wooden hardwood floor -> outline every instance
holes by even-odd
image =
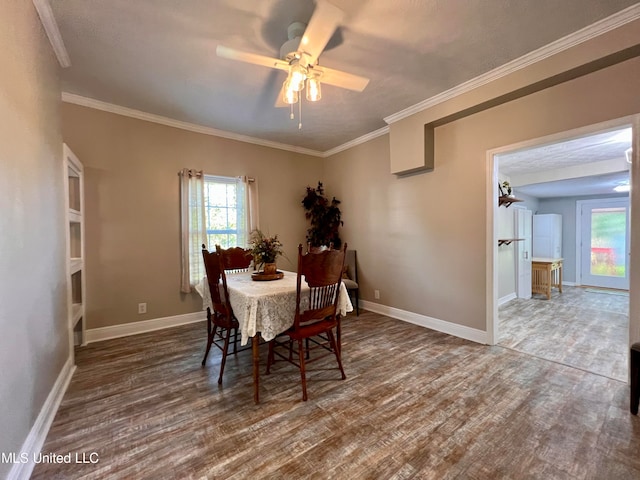
[[[206,368],[200,366],[206,338],[205,322],[90,345],[77,351],[77,369],[44,445],[43,453],[98,455],[96,464],[38,464],[32,479],[118,478],[127,479],[275,478],[388,479],[640,479],[640,418],[629,414],[628,387],[625,383],[504,348],[483,346],[369,312],[347,317],[343,324],[343,358],[347,379],[342,381],[331,357],[311,364],[308,376],[309,401],[302,402],[298,370],[285,362],[276,363],[270,376],[261,375],[261,405],[253,404],[250,350],[228,359],[222,388],[217,385],[219,351],[212,350]]]

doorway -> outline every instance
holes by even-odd
[[[520,144],[493,150],[488,153],[488,159],[490,163],[491,174],[487,177],[492,184],[489,190],[494,197],[487,199],[487,207],[490,211],[489,218],[491,219],[492,225],[489,231],[491,246],[487,248],[493,251],[488,255],[492,260],[493,264],[489,273],[489,277],[493,282],[491,290],[493,294],[488,303],[488,323],[487,325],[489,344],[498,344],[500,337],[499,315],[498,308],[498,272],[495,263],[498,260],[497,235],[498,228],[496,222],[499,216],[497,215],[498,209],[495,200],[498,194],[498,178],[502,182],[503,173],[500,169],[500,157],[508,153],[520,151],[524,149],[532,149],[535,147],[548,147],[560,143],[568,143],[575,139],[604,133],[615,130],[619,130],[625,127],[630,128],[629,125],[633,123],[638,124],[638,117],[630,117],[609,122],[602,124],[560,134]],[[615,313],[625,316],[625,323],[621,326],[622,336],[618,336],[618,342],[620,345],[622,355],[624,356],[622,364],[626,367],[626,357],[628,353],[628,341],[630,334],[629,318],[628,314],[629,306],[628,297],[620,302],[616,303],[616,307],[619,311]],[[575,299],[581,298],[579,302],[577,299],[573,306],[579,306],[583,301],[582,297],[577,296],[583,290],[573,285],[581,285],[580,276],[575,276],[578,274],[576,262],[576,253],[571,251],[573,258],[565,258],[565,269],[568,262],[574,273],[574,278],[568,284],[574,288],[575,295]],[[529,160],[528,162],[530,169],[527,173],[533,179],[540,178],[533,170],[533,166],[548,163],[543,160],[539,162]],[[624,272],[627,281],[626,288],[629,288],[628,280],[629,262],[629,256],[626,255],[624,267],[623,269],[618,268],[615,272]],[[614,212],[619,216],[624,214],[626,227],[628,230],[629,222],[629,213],[627,207],[623,212],[618,211]],[[568,295],[564,295],[557,297],[568,307],[572,302]],[[550,302],[545,305],[548,310],[553,310],[557,313],[559,309],[557,303],[555,306]],[[624,242],[625,246],[628,252],[631,238],[628,232]],[[514,186],[514,192],[517,198],[522,189],[516,183]],[[575,225],[576,230],[572,231],[570,237],[570,241],[573,242],[579,226]],[[579,169],[590,170],[591,165],[581,165],[576,164]],[[576,206],[574,202],[573,209],[570,215],[575,218],[576,210]],[[602,248],[619,248],[620,241],[618,238],[616,246],[606,247]],[[569,188],[573,188],[573,184],[570,182],[562,184]],[[558,178],[558,171],[554,172],[556,176],[555,180],[563,180]],[[597,300],[596,305],[604,303],[601,300]],[[572,309],[567,307],[567,312],[571,313]],[[580,179],[576,179],[574,183],[577,185]],[[628,183],[630,183],[630,178],[627,172]],[[591,371],[588,366],[583,368]],[[634,134],[638,136],[637,129]],[[537,302],[542,305],[544,301]],[[555,361],[561,361],[558,359],[551,359]],[[521,301],[517,297],[515,301]],[[613,303],[607,301],[607,303],[612,305]],[[558,322],[550,322],[551,325]],[[621,277],[620,273],[616,276]],[[581,155],[583,159],[586,156]],[[543,185],[537,185],[539,188]]]

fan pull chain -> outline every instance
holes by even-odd
[[[298,103],[299,105],[299,120],[298,129],[301,130],[302,128],[302,100],[301,97]]]
[[[292,120],[294,119],[293,104],[290,104],[290,119]]]

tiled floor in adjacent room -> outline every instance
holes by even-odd
[[[499,308],[499,345],[531,355],[606,376],[626,383],[628,375],[628,312],[629,298],[627,292],[579,287],[563,286],[563,294],[554,289],[550,301],[541,295],[536,295],[531,299],[513,299]]]

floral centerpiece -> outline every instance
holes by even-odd
[[[264,265],[265,274],[268,274],[269,272],[276,273],[276,268],[275,263],[278,256],[283,255],[283,246],[277,235],[270,237],[266,236],[261,230],[257,229],[251,232],[250,239],[251,252],[254,257],[255,264],[261,267]]]

